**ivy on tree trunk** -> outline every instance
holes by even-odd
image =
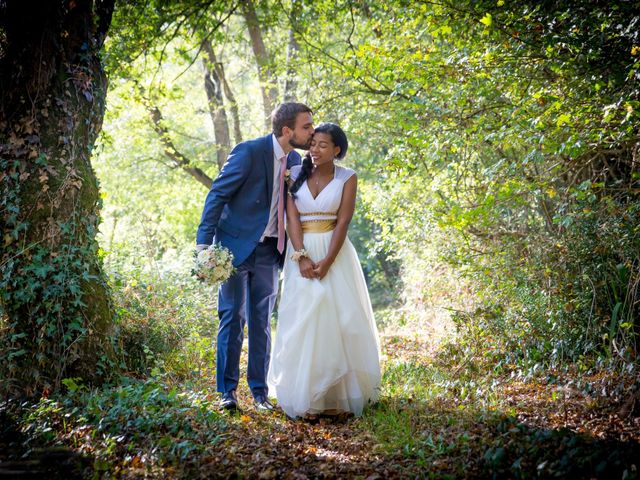
[[[102,124],[107,84],[99,53],[111,21],[114,1],[73,0],[52,2],[16,1],[0,3],[0,221],[2,225],[0,264],[0,391],[14,397],[35,396],[58,388],[65,377],[81,377],[86,381],[96,381],[103,377],[114,354],[111,338],[113,312],[108,288],[101,267],[96,240],[100,206],[99,186],[90,162],[91,152]]]

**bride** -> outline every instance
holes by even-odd
[[[316,127],[310,149],[301,166],[292,167],[290,194],[287,201],[287,225],[289,240],[284,268],[284,283],[279,308],[275,342],[268,377],[269,386],[275,394],[279,405],[290,418],[321,414],[337,414],[347,411],[360,416],[364,406],[377,399],[380,384],[379,341],[370,301],[362,270],[353,246],[347,237],[347,230],[355,208],[357,181],[354,170],[334,164],[334,160],[344,158],[348,145],[346,135],[338,125],[323,123]]]

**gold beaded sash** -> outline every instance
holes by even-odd
[[[323,233],[331,231],[335,229],[337,221],[334,219],[329,220],[315,220],[303,221],[301,222],[302,228],[303,233]]]
[[[338,212],[336,211],[334,212],[299,212],[300,216],[336,216]]]

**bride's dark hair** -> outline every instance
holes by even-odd
[[[325,133],[330,135],[333,143],[340,148],[340,151],[336,157],[336,159],[341,159],[345,157],[348,147],[348,141],[345,132],[336,124],[328,122],[323,122],[314,128],[314,133]],[[304,182],[308,179],[311,174],[313,169],[313,165],[310,153],[308,151],[302,160],[302,168],[297,178],[289,190],[292,195],[295,199],[295,194]]]

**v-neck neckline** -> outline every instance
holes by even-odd
[[[311,197],[314,201],[327,189],[336,178],[337,168],[338,167],[334,165],[333,177],[318,193],[314,198],[313,194],[310,189],[309,186],[309,177],[305,182],[305,184],[309,193]]]

